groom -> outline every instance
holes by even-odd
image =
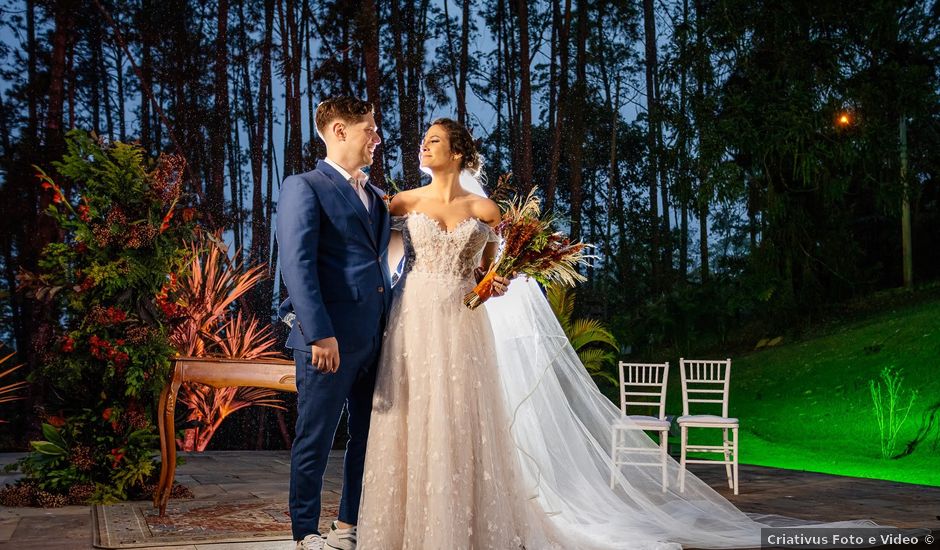
[[[322,480],[343,406],[348,410],[348,442],[345,455],[343,489],[338,517],[327,536],[325,549],[354,550],[364,462],[376,368],[390,299],[390,275],[385,262],[390,234],[389,217],[381,190],[367,182],[368,177],[361,169],[372,164],[374,151],[380,142],[371,104],[351,97],[336,97],[320,103],[315,115],[317,132],[326,145],[326,159],[319,161],[315,170],[285,178],[280,190],[276,230],[282,274],[289,295],[280,312],[293,308],[295,318],[287,343],[295,358],[298,412],[295,438],[292,448],[289,504],[296,549],[324,549],[319,528]]]

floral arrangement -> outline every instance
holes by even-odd
[[[496,231],[504,240],[496,259],[473,290],[464,296],[463,302],[469,309],[475,309],[493,295],[493,281],[496,276],[511,277],[521,274],[535,279],[544,285],[553,284],[571,286],[587,279],[577,271],[577,266],[588,259],[585,250],[588,245],[581,242],[573,242],[563,234],[552,229],[553,217],[542,215],[539,201],[533,189],[525,198],[500,202],[504,212]]]
[[[43,440],[32,441],[32,451],[19,465],[26,475],[26,483],[46,495],[35,501],[51,505],[64,502],[110,502],[145,493],[155,471],[153,452],[157,444],[154,409],[155,397],[166,382],[173,353],[167,312],[157,306],[159,293],[185,268],[190,251],[183,244],[193,238],[195,210],[182,204],[185,161],[179,156],[163,156],[153,165],[137,145],[107,142],[77,129],[67,135],[67,150],[61,162],[54,163],[58,173],[55,179],[37,167],[37,177],[44,192],[51,194],[47,214],[57,223],[62,239],[47,246],[37,272],[19,271],[18,291],[46,304],[55,314],[55,321],[45,326],[35,338],[41,364],[30,376],[45,397],[42,410]]]

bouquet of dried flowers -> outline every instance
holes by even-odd
[[[573,242],[565,235],[552,229],[553,217],[542,215],[539,199],[535,196],[534,189],[525,198],[502,202],[503,210],[502,218],[496,229],[504,242],[495,260],[472,292],[465,295],[463,302],[469,309],[475,309],[493,295],[493,281],[495,276],[510,277],[521,274],[535,279],[544,285],[553,284],[572,286],[587,279],[576,270],[577,266],[590,258],[585,253],[587,243]]]

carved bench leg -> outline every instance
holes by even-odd
[[[163,408],[162,423],[164,427],[161,433],[161,448],[164,461],[161,467],[160,497],[157,503],[160,517],[164,515],[172,489],[173,482],[175,477],[176,459],[175,422],[175,408],[177,396],[182,380],[182,365],[177,365],[171,382],[166,390],[166,399],[162,401]]]
[[[160,477],[153,494],[153,504],[155,508],[159,507],[160,501],[164,487],[167,471],[167,465],[168,457],[167,453],[168,443],[168,439],[165,432],[165,423],[164,418],[166,407],[166,401],[168,396],[170,384],[167,384],[163,389],[159,398],[157,415],[158,419],[158,429],[160,440],[161,464]]]

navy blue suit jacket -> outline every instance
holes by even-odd
[[[351,185],[329,164],[319,160],[316,170],[286,178],[280,189],[276,228],[282,277],[290,297],[280,306],[280,314],[292,310],[296,317],[286,344],[290,348],[309,351],[312,342],[329,337],[336,337],[341,350],[369,343],[384,330],[383,323],[391,301],[391,282],[387,264],[388,245],[390,236],[389,217],[382,190],[370,184],[366,186],[372,198],[371,213],[367,210]]]

